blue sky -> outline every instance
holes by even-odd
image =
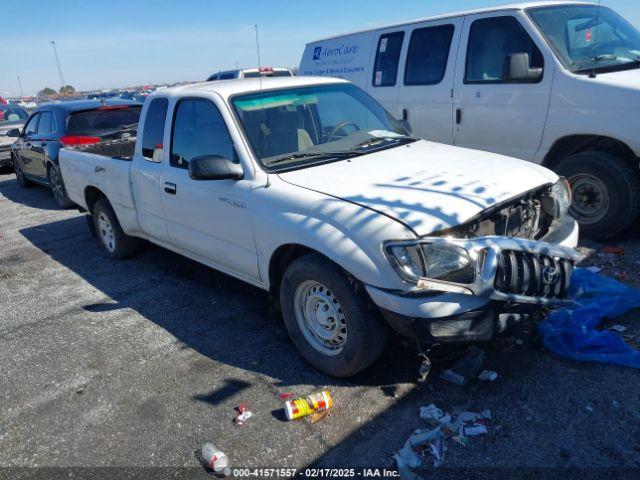
[[[260,24],[262,65],[297,66],[306,42],[328,35],[398,21],[458,10],[506,3],[502,1],[482,0],[438,1],[432,0],[324,0],[320,2],[307,0],[117,0],[103,1],[55,0],[3,0],[0,5],[0,17],[3,21],[0,30],[0,95],[19,95],[17,76],[21,77],[25,94],[33,94],[47,85],[59,89],[59,82],[50,40],[56,41],[66,83],[74,85],[78,90],[204,79],[209,74],[220,69],[233,68],[236,62],[241,66],[252,66],[256,64],[254,24]],[[603,0],[603,4],[615,9],[635,25],[640,27],[640,3],[635,0]]]

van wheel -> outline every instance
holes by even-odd
[[[137,247],[137,239],[129,236],[124,233],[109,202],[103,197],[97,201],[93,211],[93,216],[98,242],[103,251],[112,258],[119,259],[124,259],[130,257],[135,254]]]
[[[572,186],[573,200],[570,212],[579,223],[582,235],[597,240],[603,240],[614,236],[624,231],[640,216],[640,174],[627,162],[609,153],[593,151],[576,154],[561,161],[555,168],[556,173],[567,178]]]
[[[59,207],[64,208],[69,208],[75,204],[69,199],[59,167],[55,165],[50,165],[47,171],[50,189]]]
[[[331,376],[344,378],[355,375],[375,362],[384,350],[387,342],[387,326],[370,308],[364,293],[356,290],[340,267],[318,254],[308,254],[294,261],[285,272],[281,285],[280,297],[284,321],[291,339],[303,357],[317,369]]]
[[[31,188],[35,186],[35,184],[26,178],[26,177],[17,159],[13,156],[13,166],[17,181],[18,185],[22,188]]]

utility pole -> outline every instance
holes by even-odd
[[[21,82],[20,75],[17,75],[19,85],[21,94],[21,97],[24,97],[24,94]]]
[[[58,55],[55,41],[51,41],[50,43],[53,47],[54,54],[57,66],[59,77],[61,83],[61,87],[65,86],[65,83],[60,63]]]

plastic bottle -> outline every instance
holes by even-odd
[[[230,475],[230,463],[228,458],[225,453],[220,450],[219,448],[211,443],[205,443],[202,448],[202,457],[207,466],[216,474],[221,475]]]

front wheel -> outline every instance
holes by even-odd
[[[93,210],[93,218],[98,241],[99,245],[105,253],[111,257],[117,259],[124,259],[130,257],[136,252],[137,246],[137,240],[133,237],[126,235],[123,231],[111,206],[107,200],[103,197],[98,200]]]
[[[284,321],[291,339],[303,357],[317,369],[332,376],[344,378],[355,375],[375,362],[384,350],[387,340],[387,326],[369,306],[364,292],[357,290],[342,269],[327,259],[317,254],[310,254],[296,260],[288,267],[282,280],[280,296]]]
[[[562,160],[554,170],[568,179],[572,187],[573,201],[570,212],[579,223],[581,232],[584,236],[597,240],[603,240],[614,236],[626,230],[640,215],[640,173],[627,162],[609,153],[595,151],[579,153]]]
[[[69,199],[59,167],[55,165],[50,165],[48,172],[48,178],[51,191],[59,207],[64,208],[69,208],[75,204]]]

